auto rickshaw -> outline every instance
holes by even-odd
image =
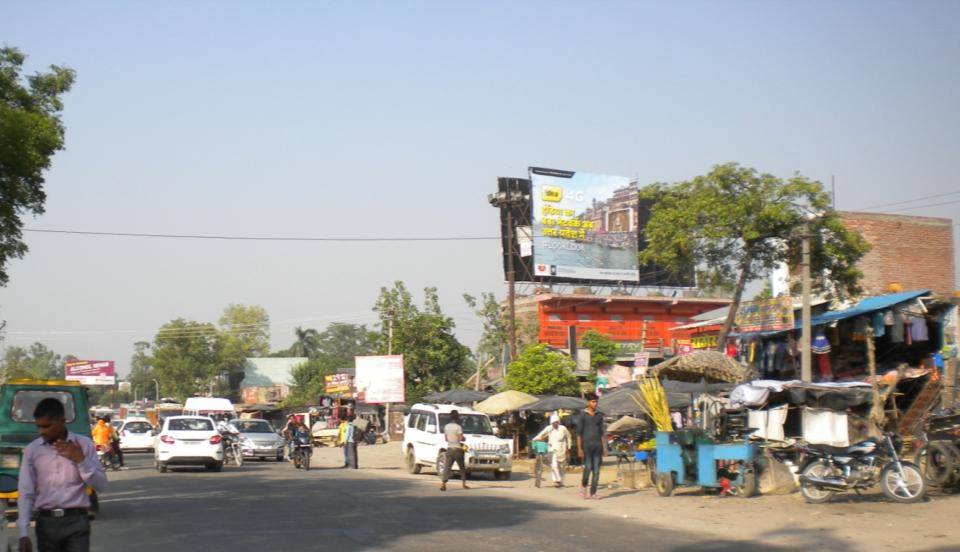
[[[60,400],[64,405],[67,429],[76,434],[91,437],[91,428],[87,390],[79,382],[62,380],[13,379],[6,382],[0,388],[0,472],[0,480],[5,483],[0,485],[0,497],[3,501],[7,521],[15,519],[17,514],[16,503],[18,493],[10,478],[18,480],[23,450],[39,436],[34,422],[33,413],[36,406],[41,400],[51,397]],[[88,486],[87,491],[91,501],[91,513],[95,514],[99,508],[97,494]]]

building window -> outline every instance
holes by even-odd
[[[592,319],[591,318],[589,314],[578,314],[578,320],[581,322],[588,322]]]
[[[682,325],[686,323],[686,319],[684,318],[677,318],[676,317],[675,322],[678,325]]]
[[[562,320],[559,314],[549,314],[548,317],[548,321],[555,322],[561,322]]]
[[[654,316],[652,315],[646,315],[643,317],[643,321],[646,322],[654,322],[655,320]]]
[[[618,314],[614,314],[610,316],[611,321],[614,322],[622,323],[623,321],[623,316]]]

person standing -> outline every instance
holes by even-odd
[[[342,468],[349,468],[349,454],[348,448],[346,445],[346,434],[348,429],[349,423],[346,419],[342,419],[338,426],[338,432],[337,443],[343,450],[343,463]]]
[[[348,422],[345,434],[345,444],[346,460],[348,468],[358,469],[357,436],[359,432],[353,423],[355,419],[355,416],[352,412],[348,417]]]
[[[36,511],[36,528],[37,548],[39,552],[87,552],[90,548],[90,523],[87,509],[91,506],[86,491],[87,484],[99,493],[106,488],[107,476],[97,458],[96,450],[90,438],[70,432],[66,426],[64,405],[56,398],[45,398],[38,403],[33,413],[39,436],[24,449],[19,475],[18,496],[18,527],[20,536],[19,547],[20,552],[33,552],[32,542],[29,536],[29,527],[32,514]]]
[[[446,484],[452,471],[455,462],[459,467],[462,485],[463,489],[469,489],[466,483],[467,471],[465,465],[463,444],[465,439],[460,421],[459,412],[453,409],[450,413],[451,421],[443,427],[446,442],[445,465],[441,476],[442,482],[440,488],[441,492],[446,490]]]
[[[583,498],[598,499],[597,490],[604,449],[605,428],[602,414],[597,411],[598,399],[596,393],[587,393],[585,397],[587,401],[587,405],[581,416],[577,426],[578,442],[578,455],[583,462],[583,473],[580,488],[580,494]],[[588,496],[587,492],[588,479],[590,484]]]
[[[560,419],[559,414],[555,413],[551,415],[550,424],[534,437],[534,441],[545,440],[548,444],[548,450],[550,458],[551,474],[551,478],[557,488],[563,487],[563,480],[567,455],[571,445],[571,436],[569,430],[560,423]]]

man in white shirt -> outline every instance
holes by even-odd
[[[548,450],[550,458],[551,473],[551,477],[556,487],[563,487],[563,480],[567,455],[571,445],[571,438],[569,430],[560,423],[560,419],[557,413],[553,413],[550,419],[550,424],[541,431],[533,440],[544,440],[548,442]]]

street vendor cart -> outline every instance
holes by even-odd
[[[697,486],[710,489],[720,489],[722,495],[728,493],[749,497],[758,493],[758,484],[756,467],[757,447],[745,438],[741,441],[727,442],[717,442],[697,429],[688,428],[670,432],[656,431],[656,473],[655,482],[659,496],[670,496],[676,486]]]

